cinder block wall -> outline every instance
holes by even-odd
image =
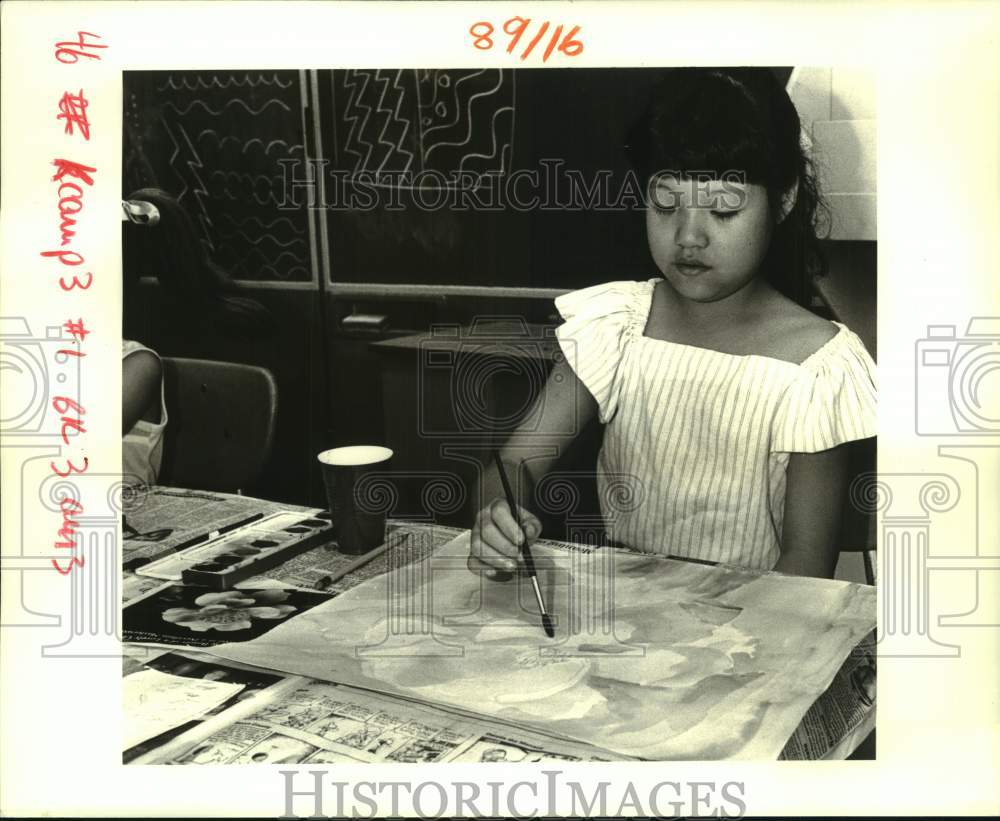
[[[830,240],[876,240],[876,99],[874,74],[866,69],[797,67],[789,78],[788,89],[802,121],[804,138],[810,145],[823,191],[831,208],[832,221]]]

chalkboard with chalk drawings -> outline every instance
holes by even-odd
[[[626,130],[639,113],[658,71],[637,69],[478,69],[339,69],[320,73],[320,96],[331,105],[322,122],[324,153],[328,160],[327,212],[333,281],[530,287],[571,287],[609,279],[647,276],[652,264],[645,243],[642,215],[625,189],[629,167],[624,149]]]
[[[125,72],[125,191],[155,184],[176,196],[195,219],[214,259],[236,279],[305,282],[326,255],[333,283],[358,283],[572,288],[611,279],[643,278],[656,272],[645,241],[643,215],[625,151],[626,133],[643,108],[661,70],[640,68],[576,69],[553,68],[349,69],[306,71],[186,71]]]
[[[212,259],[235,279],[301,282],[312,278],[308,212],[302,207],[284,208],[284,164],[305,162],[305,150],[300,71],[181,71],[125,72],[124,77],[124,146],[123,197],[140,188],[160,188],[176,198],[196,223],[202,242],[208,246]]]

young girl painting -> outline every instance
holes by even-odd
[[[486,506],[477,514],[472,533],[469,569],[502,579],[518,568],[520,543],[539,537],[542,523],[532,511],[531,485],[552,468],[569,437],[540,437],[536,430],[578,430],[596,414],[605,430],[597,467],[599,495],[609,537],[632,549],[828,578],[836,567],[839,518],[848,478],[844,443],[876,435],[875,366],[858,337],[844,325],[827,321],[807,310],[808,283],[820,260],[815,228],[818,194],[800,139],[800,120],[786,92],[767,69],[678,69],[667,71],[645,115],[629,137],[635,169],[649,182],[646,227],[649,248],[660,275],[645,282],[615,281],[566,294],[555,301],[564,322],[556,332],[565,359],[555,365],[540,398],[532,430],[518,430],[505,445],[502,455],[510,473],[524,479],[515,517],[505,501],[495,470],[485,476]],[[609,477],[625,476],[643,500],[628,511],[613,509]]]

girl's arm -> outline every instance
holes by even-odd
[[[839,553],[839,537],[842,507],[846,492],[848,477],[848,452],[844,445],[817,453],[791,453],[788,464],[781,555],[773,570],[789,574],[829,578],[833,577]]]
[[[161,362],[152,352],[141,350],[126,356],[122,363],[123,402],[122,407],[122,435],[127,434],[158,398],[161,378]]]
[[[540,534],[541,524],[528,508],[531,488],[550,471],[576,437],[597,413],[596,401],[568,364],[563,360],[555,365],[524,423],[510,437],[501,451],[501,457],[521,510],[518,517],[529,531],[527,535],[530,542]],[[509,510],[497,470],[491,460],[483,476],[482,493],[483,508],[478,512],[472,527],[469,568],[475,572],[487,569],[492,577],[504,578],[504,571],[514,570],[519,559],[519,545],[523,531]]]

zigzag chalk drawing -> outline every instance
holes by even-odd
[[[334,111],[339,121],[335,133],[341,136],[335,146],[337,166],[354,174],[408,174],[402,182],[392,181],[404,188],[457,184],[457,174],[504,174],[510,170],[515,124],[515,72],[506,69],[334,70]],[[415,180],[423,172],[439,172],[433,177]]]

